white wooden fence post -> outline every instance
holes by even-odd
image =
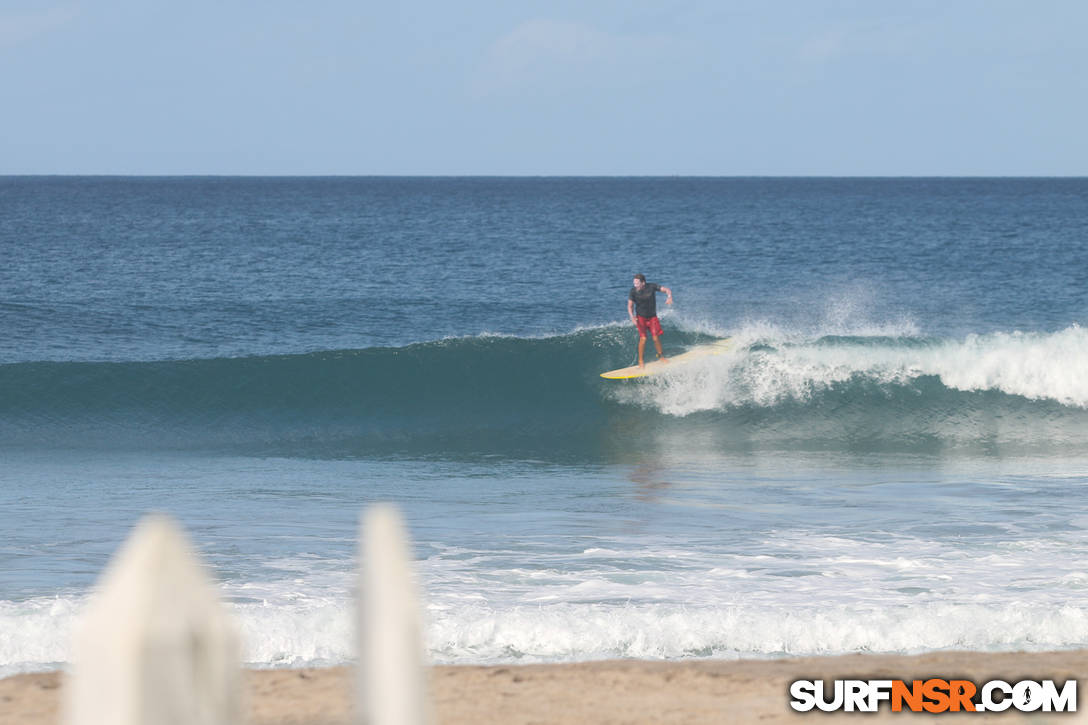
[[[65,688],[64,722],[68,725],[233,725],[240,721],[241,676],[237,636],[218,598],[216,590],[197,560],[183,532],[168,517],[157,515],[144,518],[100,578],[98,589],[85,612],[73,642],[73,669]]]
[[[431,721],[430,705],[426,686],[418,595],[413,582],[409,541],[401,516],[392,505],[375,505],[365,513],[360,536],[359,619],[360,660],[358,689],[359,695],[358,712],[364,725],[425,725]]]

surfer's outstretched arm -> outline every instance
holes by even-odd
[[[667,297],[666,300],[666,304],[673,305],[673,300],[672,293],[671,289],[662,285],[661,284],[660,290],[666,293]]]

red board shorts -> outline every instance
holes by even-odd
[[[636,316],[636,324],[640,338],[645,338],[648,329],[652,336],[659,336],[664,334],[659,320],[656,316],[648,318],[640,316]]]

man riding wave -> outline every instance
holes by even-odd
[[[634,274],[633,285],[629,293],[628,314],[639,331],[638,356],[638,364],[640,368],[644,367],[644,354],[647,330],[651,334],[656,350],[658,359],[668,363],[668,359],[664,356],[662,346],[659,338],[663,331],[656,312],[656,293],[661,292],[666,293],[666,304],[673,304],[672,291],[667,287],[654,283],[647,283],[643,274]]]

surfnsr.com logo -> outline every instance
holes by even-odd
[[[822,680],[797,680],[790,684],[791,708],[799,712],[819,711],[830,712],[836,711],[870,713],[877,712],[885,702],[892,712],[908,711],[933,713],[956,712],[1002,712],[1012,708],[1021,712],[1075,712],[1077,707],[1077,680],[1068,680],[1059,687],[1053,680],[1008,682],[1001,680],[991,680],[980,685],[967,680],[930,678],[926,680],[836,680],[829,682]]]

